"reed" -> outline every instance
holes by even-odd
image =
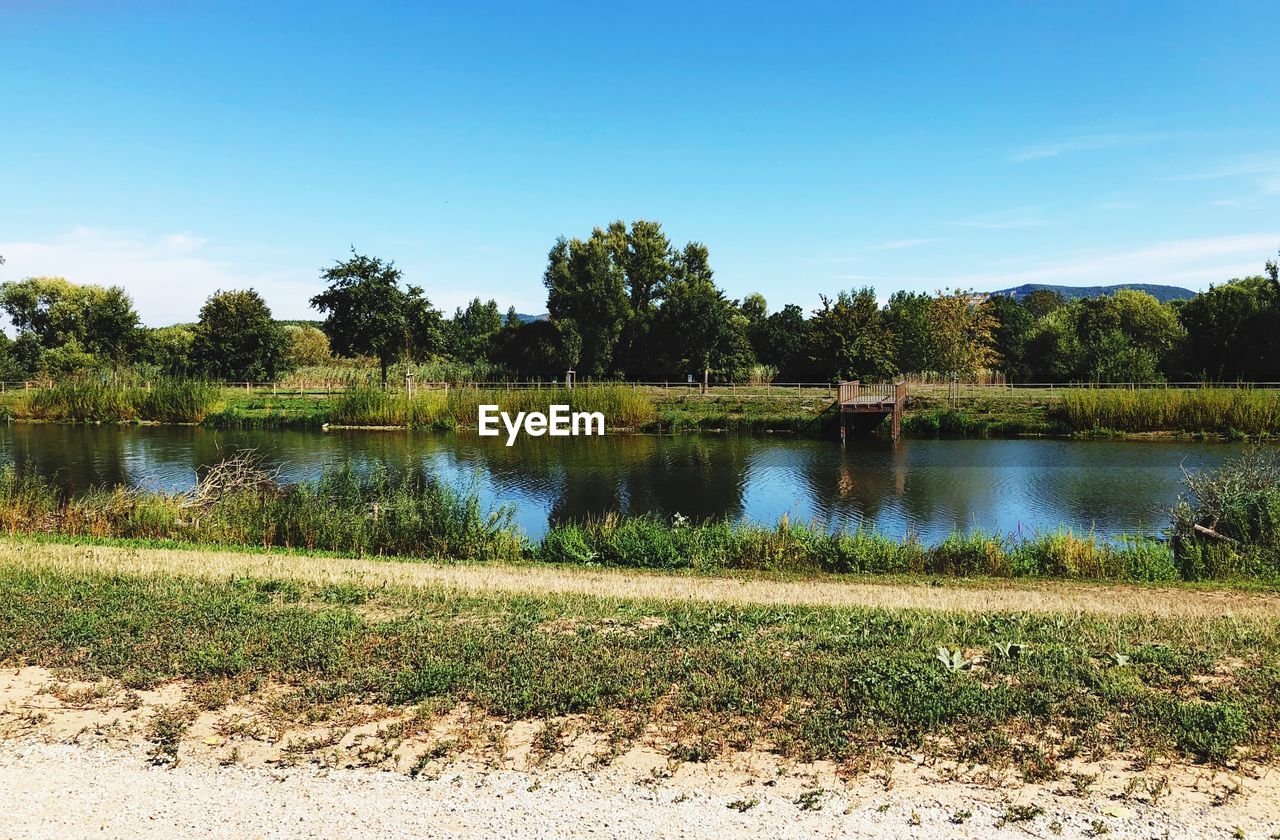
[[[77,378],[57,382],[48,388],[33,391],[18,409],[18,415],[38,419],[71,422],[114,422],[147,421],[186,423],[199,423],[216,407],[221,393],[217,386],[201,381],[178,379],[158,379],[153,382],[113,382],[87,378]]]
[[[1272,435],[1280,432],[1280,392],[1230,388],[1156,389],[1074,389],[1066,392],[1053,414],[1071,431],[1107,430],[1121,432],[1183,431],[1259,436]]]
[[[338,396],[331,414],[331,422],[340,425],[405,426],[419,428],[472,428],[477,425],[480,405],[497,405],[500,410],[514,415],[519,412],[548,412],[551,405],[568,405],[571,411],[601,412],[610,428],[641,428],[655,418],[654,406],[648,395],[628,387],[608,385],[592,385],[573,388],[540,388],[512,389],[464,387],[420,391],[411,398],[405,393],[364,386],[350,388]]]
[[[738,569],[846,574],[929,574],[958,577],[1022,577],[1156,581],[1178,580],[1180,572],[1169,547],[1153,539],[1127,538],[1115,542],[1062,530],[1022,539],[975,531],[955,533],[934,546],[925,546],[913,537],[895,539],[867,530],[831,531],[816,524],[794,524],[785,519],[773,526],[720,522],[692,525],[678,520],[672,524],[651,516],[626,518],[611,516],[584,523],[567,523],[555,526],[531,552],[538,561],[667,569],[686,568],[706,572]]]

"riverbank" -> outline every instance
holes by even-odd
[[[127,743],[161,766],[346,767],[392,770],[426,781],[449,778],[457,766],[534,771],[549,786],[566,770],[683,781],[733,777],[716,809],[745,815],[781,791],[801,814],[871,795],[904,821],[942,801],[953,816],[985,837],[1001,818],[1009,829],[1048,828],[1057,809],[1066,807],[1079,830],[1091,828],[1077,802],[1111,828],[1197,791],[1206,819],[1266,792],[1279,716],[1280,624],[1275,594],[1074,584],[931,587],[926,580],[885,586],[795,582],[789,586],[620,571],[474,566],[294,556],[0,542],[0,737],[44,737]],[[960,816],[968,796],[1013,793]],[[923,785],[954,785],[944,796]]]
[[[244,451],[203,469],[195,486],[185,493],[165,493],[120,487],[96,488],[70,498],[38,476],[6,467],[0,470],[0,526],[6,534],[137,541],[144,545],[193,544],[290,548],[409,558],[692,571],[696,573],[764,572],[788,575],[895,575],[1145,581],[1214,580],[1275,581],[1280,575],[1268,548],[1271,533],[1265,528],[1243,542],[1221,546],[1191,531],[1192,512],[1184,514],[1177,542],[1138,537],[1114,538],[1064,529],[1018,536],[969,530],[927,545],[910,535],[898,540],[869,530],[831,530],[818,523],[794,523],[785,517],[773,525],[721,520],[690,522],[680,517],[606,515],[595,519],[556,523],[539,539],[531,540],[513,523],[511,508],[487,508],[473,492],[444,483],[421,469],[393,472],[380,465],[365,473],[349,465],[327,470],[317,480],[282,483],[256,455]],[[1251,528],[1249,514],[1234,511],[1214,514],[1232,527]]]
[[[544,411],[553,403],[570,405],[573,411],[601,411],[611,431],[660,433],[705,431],[786,433],[810,436],[836,436],[838,418],[831,388],[732,389],[703,395],[693,389],[589,384],[574,388],[515,389],[466,387],[421,391],[413,396],[366,387],[332,393],[274,393],[182,383],[111,387],[72,383],[48,389],[0,394],[0,418],[65,422],[196,423],[225,428],[370,428],[475,429],[479,404],[497,404],[503,412]],[[903,418],[902,434],[917,437],[1108,436],[1178,435],[1238,439],[1268,438],[1280,433],[1280,392],[1224,388],[1182,389],[960,388],[951,393],[945,386],[918,386],[910,392]]]

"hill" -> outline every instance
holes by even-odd
[[[1181,287],[1151,284],[1126,283],[1101,286],[1087,286],[1083,287],[1043,284],[1024,284],[1016,287],[992,291],[991,295],[1004,295],[1019,299],[1023,298],[1035,291],[1046,290],[1056,292],[1068,300],[1080,298],[1094,297],[1112,294],[1120,289],[1128,289],[1146,292],[1162,302],[1190,299],[1195,296],[1196,292]]]

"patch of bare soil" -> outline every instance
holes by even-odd
[[[624,721],[612,732],[573,717],[544,721],[501,721],[460,708],[306,704],[286,686],[193,685],[177,682],[149,690],[132,690],[115,682],[69,682],[42,668],[0,670],[0,807],[7,837],[49,837],[101,830],[114,835],[144,836],[179,826],[187,836],[292,836],[323,825],[326,835],[351,831],[393,836],[707,836],[754,833],[770,836],[1047,836],[1176,837],[1225,836],[1269,837],[1280,828],[1280,778],[1271,770],[1235,773],[1175,763],[1146,764],[1120,757],[1073,763],[1052,781],[1028,783],[1013,771],[943,762],[924,756],[875,756],[857,771],[823,762],[793,764],[765,751],[743,751],[703,762],[677,760],[668,733],[646,728],[637,739]]]

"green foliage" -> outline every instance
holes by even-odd
[[[1280,379],[1280,290],[1274,281],[1257,276],[1236,280],[1214,287],[1179,305],[1178,316],[1187,334],[1180,366],[1186,375],[1222,381],[1271,381]]]
[[[151,382],[131,381],[111,381],[104,377],[70,377],[55,382],[51,387],[32,391],[27,398],[25,414],[36,419],[70,422],[109,422],[150,421],[184,423],[199,423],[215,408],[220,398],[220,389],[205,382],[183,379],[159,378]]]
[[[401,287],[402,272],[391,262],[356,253],[353,247],[350,259],[337,262],[320,275],[329,288],[311,299],[311,305],[326,316],[323,328],[335,353],[347,356],[373,356],[379,360],[383,385],[387,383],[387,370],[391,364],[407,357],[426,359],[440,348],[442,337],[441,317],[418,286]]]
[[[855,292],[840,292],[834,300],[822,295],[822,306],[810,320],[805,352],[807,363],[806,372],[812,381],[830,381],[856,379],[873,381],[890,377],[895,373],[892,338],[885,326],[883,313],[871,288],[863,288]]]
[[[199,320],[194,330],[191,353],[206,373],[218,378],[236,381],[272,381],[285,367],[289,341],[284,329],[274,322],[269,308],[257,292],[251,289],[240,291],[219,291],[210,296],[200,310]]]
[[[26,355],[26,372],[47,371],[57,374],[88,366],[124,364],[132,358],[140,341],[139,321],[131,300],[122,288],[74,284],[62,278],[35,277],[0,284],[0,308],[11,320],[21,339],[28,338],[36,349]]]
[[[1170,535],[1184,578],[1192,579],[1273,576],[1280,574],[1280,455],[1271,450],[1252,448],[1215,470],[1187,474],[1185,480],[1187,491],[1173,508]]]
[[[293,370],[302,367],[324,365],[332,359],[329,340],[322,330],[310,325],[283,325],[289,343],[286,352],[286,365]]]
[[[1251,435],[1269,435],[1280,432],[1280,392],[1222,388],[1173,389],[1135,389],[1108,388],[1104,389],[1073,389],[1065,392],[1051,414],[1070,431],[1110,430],[1130,432],[1165,431],[1240,433]]]
[[[411,401],[403,391],[394,392],[366,386],[355,386],[339,394],[329,422],[342,425],[402,426],[424,428],[475,427],[481,405],[494,405],[514,416],[519,412],[548,412],[551,405],[568,405],[572,412],[601,412],[612,428],[641,428],[655,419],[654,405],[647,393],[621,386],[600,386],[569,388],[486,389],[463,387],[418,391]]]
[[[1240,669],[1229,674],[1230,701],[1179,697],[1185,686],[1222,679],[1222,661],[1274,662],[1280,645],[1275,622],[1142,616],[1055,615],[741,605],[498,592],[471,594],[449,587],[377,587],[358,592],[276,578],[195,579],[165,575],[97,574],[77,569],[31,568],[18,559],[0,564],[0,664],[63,668],[89,679],[104,677],[148,685],[182,679],[202,683],[242,675],[248,683],[289,689],[284,700],[339,709],[358,704],[431,704],[440,712],[465,707],[509,720],[543,720],[569,714],[624,741],[658,729],[684,735],[671,750],[693,761],[756,742],[791,759],[852,763],[896,751],[989,766],[1011,763],[1046,777],[1054,772],[1052,753],[1171,755],[1218,763],[1265,756],[1280,715],[1276,669]],[[149,732],[162,759],[174,758],[187,719],[166,713]],[[1101,668],[1097,661],[1106,651],[1147,649],[1154,642],[1164,652],[1122,668]],[[983,662],[965,654],[1001,643],[1019,645],[1019,654]],[[649,722],[628,737],[617,729],[619,715]],[[821,791],[802,793],[802,808],[819,803]]]

